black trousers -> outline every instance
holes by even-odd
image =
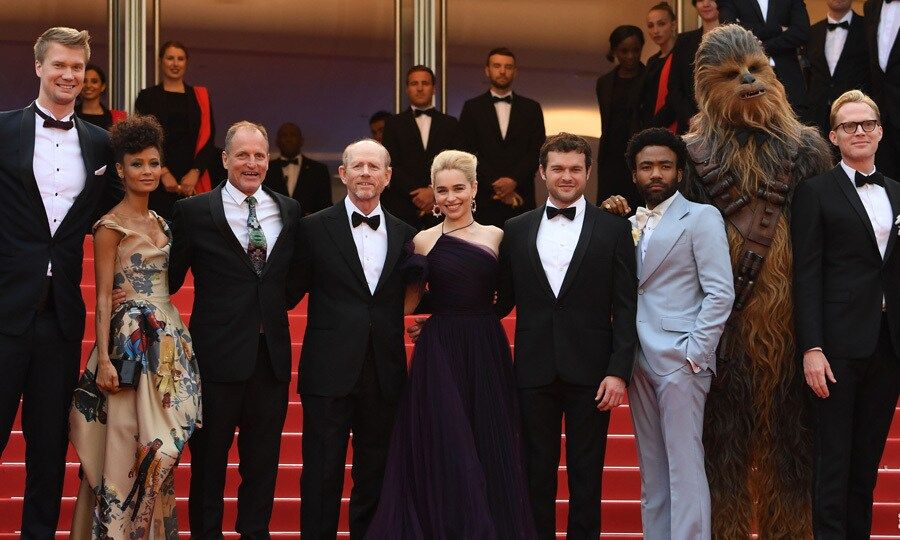
[[[301,480],[301,536],[306,539],[333,540],[337,534],[348,439],[352,430],[353,460],[351,475],[353,482],[349,512],[351,538],[362,540],[377,509],[397,403],[384,397],[378,382],[376,370],[370,353],[364,363],[361,374],[352,392],[345,397],[334,397],[303,395],[303,431],[302,446],[303,468]]]
[[[224,504],[223,500],[228,456],[237,428],[238,432],[239,470],[241,481],[238,491],[238,505],[235,529],[243,539],[268,539],[270,518],[272,513],[282,432],[287,411],[289,383],[277,380],[273,372],[264,334],[260,334],[254,372],[247,381],[232,383],[202,381],[203,425],[191,437],[188,444],[191,452],[191,474],[189,508],[191,539],[222,539]]]
[[[610,413],[597,411],[595,399],[597,387],[576,385],[557,380],[550,385],[519,390],[525,448],[525,456],[532,509],[539,539],[551,540],[556,538],[556,509],[557,477],[560,458],[560,441],[563,417],[565,417],[566,457],[568,476],[569,500],[567,539],[598,539],[600,534],[600,512],[602,475]]]
[[[883,316],[878,345],[874,354],[868,358],[850,359],[828,359],[837,383],[828,385],[830,396],[824,399],[813,396],[814,456],[813,487],[812,492],[814,537],[819,540],[861,540],[870,538],[872,515],[873,493],[877,478],[877,471],[900,392],[900,360],[891,345],[887,317]]]
[[[66,340],[61,331],[56,313],[51,306],[37,315],[28,330],[20,336],[0,335],[0,365],[4,369],[0,381],[0,458],[6,448],[21,397],[22,401],[22,429],[26,444],[26,477],[21,535],[23,539],[52,539],[55,535],[59,514],[65,471],[65,458],[68,445],[68,415],[80,364],[80,340]]]

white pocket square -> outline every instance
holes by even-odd
[[[107,169],[107,165],[105,165],[103,166],[95,171],[94,170],[94,175],[99,176],[104,175]]]

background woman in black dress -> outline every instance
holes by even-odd
[[[170,220],[174,203],[178,198],[193,194],[198,187],[198,182],[216,158],[213,141],[215,133],[211,106],[206,88],[191,86],[183,82],[188,62],[188,52],[185,46],[179,42],[169,41],[162,46],[160,54],[163,83],[141,90],[135,102],[136,113],[155,116],[163,128],[165,134],[164,151],[166,166],[163,171],[160,187],[150,196],[150,209]]]
[[[631,25],[623,25],[614,29],[610,36],[610,50],[606,58],[616,61],[615,69],[597,79],[596,92],[602,124],[598,153],[598,204],[613,194],[625,196],[631,208],[637,208],[641,200],[626,164],[625,155],[627,144],[636,128],[636,111],[641,79],[645,68],[640,59],[645,40],[641,29]]]
[[[659,47],[659,51],[648,59],[640,94],[640,129],[651,127],[663,127],[677,133],[677,111],[669,94],[669,78],[674,68],[673,64],[674,58],[673,51],[676,40],[676,15],[668,2],[661,2],[650,8],[647,17],[647,29],[651,40]]]
[[[126,112],[107,108],[100,99],[107,89],[107,78],[105,73],[99,66],[92,64],[87,64],[85,68],[84,86],[75,109],[75,114],[80,118],[104,129],[109,130],[113,124],[126,117]]]

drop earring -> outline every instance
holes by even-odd
[[[438,206],[437,204],[433,205],[432,214],[435,218],[439,218],[443,215]]]

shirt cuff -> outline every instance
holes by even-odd
[[[813,351],[817,351],[821,352],[824,350],[820,347],[814,347],[804,351],[804,353]]]

